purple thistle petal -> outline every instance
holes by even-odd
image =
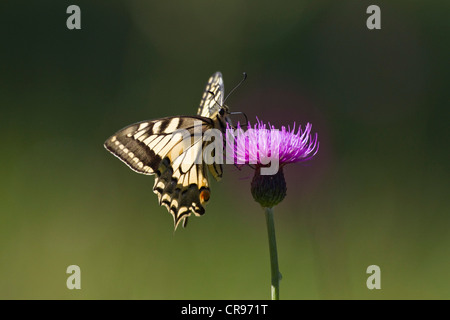
[[[247,131],[243,132],[239,122],[235,131],[227,124],[227,143],[234,141],[233,147],[234,153],[231,157],[227,152],[227,159],[233,159],[234,163],[239,165],[248,164],[253,164],[257,166],[263,166],[267,164],[277,156],[280,165],[291,163],[307,161],[313,158],[317,154],[319,147],[318,134],[311,135],[312,124],[307,123],[303,131],[300,125],[295,133],[296,123],[294,122],[293,128],[282,126],[281,130],[279,130],[269,123],[267,125],[258,119],[252,128],[250,121],[247,127]]]

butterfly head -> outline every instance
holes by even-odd
[[[228,122],[231,126],[230,111],[228,107],[229,106],[223,105],[219,107],[216,114],[213,118],[220,123],[220,127],[225,128],[226,128]]]
[[[219,109],[218,111],[218,115],[221,117],[225,117],[226,118],[230,114],[229,107],[225,105],[222,105]]]

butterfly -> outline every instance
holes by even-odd
[[[217,181],[221,179],[223,172],[222,165],[218,163],[209,164],[197,161],[203,155],[203,151],[211,141],[204,140],[201,135],[196,135],[194,131],[200,128],[202,133],[210,129],[217,129],[224,133],[228,123],[231,124],[229,108],[224,105],[224,87],[223,78],[221,72],[216,72],[209,79],[204,90],[196,116],[176,116],[139,122],[128,126],[120,130],[105,141],[104,147],[136,172],[148,175],[155,175],[154,192],[158,197],[159,205],[166,207],[173,217],[175,230],[181,222],[185,228],[188,218],[193,213],[196,217],[205,214],[205,205],[210,198],[210,191],[208,177],[208,170]],[[180,139],[180,130],[190,133],[189,139]]]

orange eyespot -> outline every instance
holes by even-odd
[[[202,190],[200,193],[200,199],[202,203],[207,202],[209,200],[210,196],[210,192],[207,190]]]

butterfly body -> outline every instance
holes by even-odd
[[[229,117],[229,109],[223,105],[224,87],[221,72],[216,72],[209,79],[201,100],[197,116],[177,116],[139,122],[125,127],[106,140],[104,144],[105,148],[135,171],[142,174],[155,175],[155,182],[153,190],[157,195],[159,204],[166,207],[173,217],[175,229],[182,220],[185,227],[188,217],[193,213],[198,217],[205,213],[204,205],[208,202],[210,195],[208,176],[208,170],[218,181],[222,176],[222,166],[218,163],[207,164],[202,160],[204,148],[211,142],[203,138],[203,134],[210,129],[217,129],[224,133]]]

